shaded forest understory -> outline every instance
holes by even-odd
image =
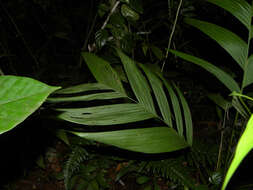
[[[253,13],[252,2],[243,0],[206,1],[198,0],[182,1],[166,0],[119,0],[84,1],[48,0],[0,0],[0,77],[13,76],[28,77],[49,85],[62,87],[41,101],[41,106],[12,130],[1,132],[0,141],[2,145],[0,189],[7,190],[131,190],[217,190],[221,188],[233,158],[243,161],[228,184],[227,190],[249,190],[253,188],[252,178],[246,173],[252,169],[252,160],[250,130],[247,135],[242,135],[245,128],[249,129],[252,106],[253,60],[251,41],[253,37],[252,17]],[[245,154],[239,158],[235,157],[240,140],[247,145],[242,148]],[[4,114],[0,110],[0,128],[4,128],[1,120]],[[0,107],[3,111],[3,104],[0,100]],[[17,110],[26,110],[20,106]]]

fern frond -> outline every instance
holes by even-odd
[[[88,152],[82,147],[78,146],[75,146],[72,151],[67,161],[66,162],[63,172],[64,176],[64,182],[66,190],[69,190],[69,182],[74,173],[76,173],[80,168],[81,164],[84,160],[88,160],[89,156]]]
[[[195,187],[196,181],[191,175],[191,169],[188,167],[184,165],[184,163],[183,159],[169,159],[165,160],[159,161],[154,161],[148,162],[144,168],[147,172],[151,172],[152,174],[156,175],[169,179],[174,182],[188,187],[192,189],[196,188]]]

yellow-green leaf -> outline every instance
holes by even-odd
[[[36,80],[29,78],[25,77],[13,76],[0,76],[0,134],[1,134],[10,130],[22,122],[30,115],[39,108],[41,104],[45,101],[49,94],[61,87],[56,87],[50,86]]]
[[[232,176],[242,161],[250,151],[253,147],[253,136],[252,138],[253,130],[253,115],[252,115],[248,122],[245,130],[239,140],[236,148],[234,157],[227,172],[225,179],[222,186],[222,190],[226,190],[225,189]]]

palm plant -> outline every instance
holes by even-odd
[[[229,89],[232,95],[244,93],[246,87],[247,87],[253,83],[253,55],[249,55],[250,51],[250,42],[253,36],[252,15],[253,17],[253,6],[244,0],[225,0],[221,1],[217,0],[206,0],[209,2],[222,8],[231,13],[234,17],[238,19],[241,24],[247,29],[248,35],[247,33],[248,38],[246,42],[242,39],[236,34],[229,30],[214,24],[199,20],[190,18],[185,19],[185,22],[190,25],[195,27],[207,35],[218,43],[235,61],[238,65],[242,72],[243,76],[242,81],[238,82],[234,80],[232,76],[221,69],[205,60],[199,58],[191,55],[173,50],[170,50],[170,52],[181,58],[194,64],[198,65],[214,75],[218,79]],[[229,180],[241,161],[246,155],[252,147],[252,143],[248,143],[247,146],[241,149],[239,143],[235,153],[234,158],[224,182],[222,189],[225,189]],[[232,104],[238,112],[240,114],[247,119],[251,113],[245,103],[240,96],[233,96]],[[252,138],[248,134],[250,130],[246,129],[239,142],[250,142]],[[250,119],[248,126],[252,125]],[[218,104],[224,108],[220,103]],[[215,103],[218,103],[217,99]],[[244,141],[246,137],[248,139]],[[232,135],[233,138],[233,132]]]
[[[153,73],[148,66],[140,63],[136,63],[121,51],[117,49],[117,53],[121,60],[132,91],[128,92],[124,88],[119,75],[108,62],[90,53],[84,53],[82,54],[90,70],[98,83],[92,83],[84,84],[60,90],[55,93],[59,96],[48,98],[47,101],[57,103],[79,101],[92,102],[96,100],[104,100],[106,105],[99,105],[82,108],[55,108],[62,113],[58,114],[58,118],[71,122],[84,125],[95,126],[104,126],[102,130],[97,130],[97,132],[71,132],[81,137],[137,152],[150,153],[158,153],[174,151],[191,146],[192,142],[192,124],[190,110],[179,88],[172,82],[167,81],[159,71]],[[116,125],[121,125],[143,121],[151,119],[156,119],[159,124],[153,128],[151,123],[147,127],[147,122],[141,128],[135,127],[131,129],[120,130],[122,127],[112,131],[105,131],[105,126]],[[171,102],[169,102],[166,96],[166,91],[168,92]],[[60,97],[63,95],[71,95],[67,97]],[[85,95],[77,95],[82,92]],[[171,105],[173,108],[173,115],[171,109]],[[158,107],[156,110],[155,103]],[[175,118],[175,125],[173,120]]]

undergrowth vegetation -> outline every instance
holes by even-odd
[[[251,44],[253,33],[252,21],[253,11],[253,3],[242,0],[208,0],[204,2],[196,0],[187,1],[179,0],[158,1],[126,0],[91,1],[62,4],[56,0],[26,2],[21,0],[18,4],[12,1],[0,3],[2,22],[7,27],[1,28],[0,45],[1,54],[0,77],[0,134],[11,133],[11,129],[21,124],[28,116],[52,119],[52,123],[58,125],[53,129],[48,126],[55,136],[69,148],[59,178],[64,181],[65,190],[84,189],[90,190],[126,188],[132,178],[137,188],[146,190],[173,189],[211,190],[222,189],[250,189],[252,186],[244,186],[236,182],[229,186],[229,182],[242,161],[252,148],[252,108],[253,58]],[[233,27],[229,28],[220,26],[226,19],[231,20],[241,29],[233,31]],[[23,21],[24,25],[33,24],[36,35],[32,36],[24,26],[18,25],[18,21]],[[201,10],[210,15],[217,14],[218,19],[209,19],[201,14]],[[42,12],[34,13],[28,6],[34,7]],[[216,50],[218,54],[229,56],[215,58]],[[203,50],[208,57],[201,58]],[[21,66],[27,61],[27,70]],[[201,105],[200,113],[194,109]],[[14,13],[8,10],[18,7]],[[17,50],[16,44],[24,48]],[[24,9],[32,12],[23,14]],[[203,33],[198,33],[192,27],[196,28]],[[32,20],[28,21],[31,16],[37,15]],[[210,39],[218,43],[213,45]],[[219,24],[212,24],[219,19]],[[40,33],[43,39],[37,37]],[[200,36],[205,41],[201,43]],[[208,119],[201,120],[202,116]],[[51,86],[44,83],[59,86]]]

